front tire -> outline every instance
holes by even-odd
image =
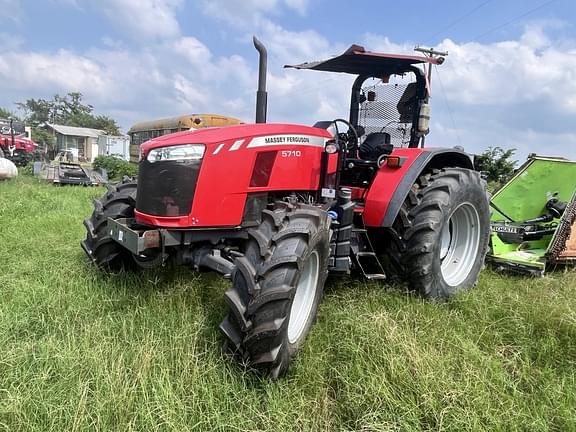
[[[264,210],[262,217],[262,222],[257,228],[251,229],[244,256],[237,259],[232,286],[226,293],[225,298],[229,308],[229,313],[220,326],[226,338],[226,348],[240,360],[277,378],[288,370],[289,365],[306,338],[315,319],[328,271],[330,224],[327,213],[313,206],[298,204],[277,203],[273,210]]]
[[[85,240],[81,242],[81,246],[92,261],[98,268],[104,271],[115,272],[125,269],[131,269],[135,267],[135,262],[131,252],[126,249],[110,237],[107,227],[107,219],[134,218],[137,187],[136,181],[126,177],[120,183],[110,186],[107,193],[99,199],[94,200],[94,210],[90,217],[83,221],[87,232]]]
[[[459,291],[470,288],[476,284],[479,274],[482,269],[488,248],[490,232],[489,223],[489,205],[484,182],[477,172],[462,168],[447,168],[422,175],[412,188],[400,211],[389,236],[392,241],[388,250],[388,258],[395,266],[399,274],[407,279],[411,288],[426,298],[437,301],[445,301]]]

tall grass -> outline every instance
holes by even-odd
[[[101,430],[298,431],[513,430],[576,430],[576,272],[556,273],[543,279],[508,277],[485,271],[477,288],[444,305],[429,304],[394,287],[343,279],[329,282],[317,322],[290,375],[276,383],[241,370],[220,353],[222,339],[216,327],[226,311],[222,296],[228,282],[212,274],[197,274],[182,268],[167,268],[142,274],[101,275],[89,265],[78,244],[84,234],[82,219],[91,212],[91,199],[103,193],[101,188],[55,187],[24,177],[0,185],[0,430],[15,431],[44,430],[60,431]]]

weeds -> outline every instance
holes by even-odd
[[[404,294],[400,288],[343,279],[329,282],[316,324],[290,375],[276,383],[244,371],[220,354],[222,340],[217,327],[226,310],[222,295],[228,283],[217,276],[170,268],[141,274],[102,275],[89,265],[78,244],[85,234],[81,220],[91,212],[91,198],[101,195],[103,189],[72,187],[57,188],[23,176],[0,184],[0,431],[53,430],[295,431],[518,430],[576,430],[576,316],[576,272],[557,273],[542,279],[507,277],[486,270],[477,288],[444,305],[431,304]]]

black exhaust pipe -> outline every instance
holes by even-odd
[[[267,111],[267,98],[266,85],[267,63],[267,51],[264,45],[253,35],[253,42],[256,49],[259,53],[259,67],[258,88],[256,100],[256,116],[255,123],[266,123]]]

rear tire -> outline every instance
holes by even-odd
[[[315,319],[328,271],[330,223],[327,213],[311,205],[278,203],[273,210],[265,210],[262,215],[262,224],[249,231],[250,239],[247,243],[244,256],[236,260],[236,269],[232,277],[232,286],[224,296],[229,307],[229,313],[220,326],[227,339],[225,348],[243,362],[277,378],[287,371],[290,363],[303,343]]]
[[[110,237],[107,227],[107,219],[132,218],[134,214],[137,186],[136,181],[126,177],[119,183],[108,187],[108,192],[99,199],[94,200],[94,209],[92,215],[83,221],[87,231],[85,240],[81,242],[81,246],[90,258],[99,269],[106,271],[115,272],[125,269],[135,269],[135,262],[130,252]]]
[[[398,275],[407,280],[411,288],[426,298],[437,301],[445,301],[459,291],[474,286],[482,269],[488,248],[490,232],[489,225],[489,205],[485,188],[485,183],[477,172],[461,168],[447,168],[422,175],[413,186],[401,208],[393,227],[388,232],[389,243],[387,254],[390,262],[397,271]]]

